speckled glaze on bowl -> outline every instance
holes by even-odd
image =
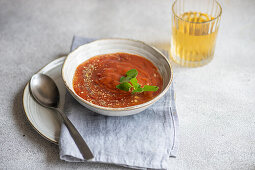
[[[62,68],[62,77],[64,81],[65,85],[74,98],[81,104],[91,110],[100,114],[110,116],[123,116],[132,115],[140,112],[144,110],[160,99],[168,90],[172,81],[172,71],[171,66],[169,62],[165,56],[157,49],[146,44],[140,41],[133,40],[127,39],[100,39],[102,40],[97,40],[79,47],[68,55],[66,58]],[[139,55],[144,57],[152,62],[158,69],[163,79],[163,88],[160,94],[153,99],[145,103],[138,105],[128,107],[120,108],[112,108],[99,106],[89,102],[83,99],[74,92],[73,85],[73,77],[76,69],[80,64],[89,59],[95,56],[103,54],[116,53],[121,52]]]

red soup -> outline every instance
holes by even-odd
[[[136,55],[125,53],[115,53],[111,54],[98,55],[92,58],[79,65],[76,70],[73,80],[73,87],[76,94],[87,101],[100,106],[115,108],[119,108],[131,106],[141,104],[146,102],[154,98],[161,92],[163,83],[162,78],[158,70],[150,61],[143,57]],[[116,85],[118,85],[121,77],[126,75],[126,72],[131,69],[136,69],[138,72],[137,78],[138,82],[141,86],[148,85],[158,86],[160,88],[155,92],[150,92],[134,93],[123,91],[116,88]]]

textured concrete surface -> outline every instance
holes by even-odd
[[[43,1],[21,0],[0,0],[0,144],[0,169],[87,169],[124,169],[117,166],[89,163],[66,163],[59,160],[58,147],[45,140],[32,129],[25,117],[22,107],[22,92],[26,83],[34,73],[44,65],[69,51],[72,38],[74,34],[82,36],[95,38],[118,37],[138,39],[162,48],[169,49],[170,33],[170,0],[141,0],[137,1],[127,0],[110,0],[106,1],[92,0],[79,0],[71,1],[67,0]],[[215,58],[210,64],[199,68],[182,68],[174,65],[176,97],[176,101],[180,122],[179,138],[180,142],[178,158],[169,160],[169,169],[255,169],[255,57],[255,34],[254,30],[255,24],[255,0],[223,0],[223,16],[216,48]]]

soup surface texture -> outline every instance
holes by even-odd
[[[136,55],[125,53],[114,53],[112,54],[108,54],[100,55],[93,57],[79,65],[76,70],[73,80],[73,87],[76,94],[87,101],[100,106],[115,108],[121,108],[125,107],[132,106],[144,103],[154,98],[161,92],[163,83],[162,78],[158,70],[150,61],[143,57]],[[137,78],[138,82],[141,86],[148,85],[158,86],[160,88],[155,92],[148,91],[140,93],[134,93],[123,91],[116,88],[116,85],[120,84],[120,78],[126,75],[126,72],[131,69],[136,69],[138,72]]]

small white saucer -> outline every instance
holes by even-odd
[[[57,113],[50,109],[43,107],[36,102],[30,94],[29,89],[29,84],[28,82],[24,90],[23,97],[23,105],[26,116],[28,120],[36,131],[42,136],[48,140],[56,144],[58,144],[60,132],[61,124],[61,120]],[[62,110],[63,108],[65,99],[66,89],[63,82],[61,74],[61,69],[65,59],[65,57],[61,57],[51,62],[40,70],[38,73],[42,73],[47,75],[51,77],[55,82],[56,83],[59,90],[60,96],[60,102],[59,106]]]

